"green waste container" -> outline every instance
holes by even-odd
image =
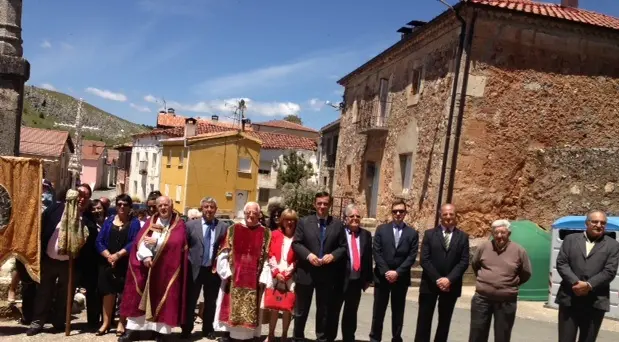
[[[519,290],[519,300],[528,301],[547,301],[549,289],[549,277],[551,254],[551,244],[552,240],[551,233],[543,229],[533,222],[527,220],[511,221],[511,234],[510,239],[523,247],[526,251],[531,261],[532,269],[532,275],[528,282],[522,285]]]

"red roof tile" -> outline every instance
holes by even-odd
[[[184,127],[187,117],[178,114],[160,113],[157,118],[157,127],[161,128]],[[201,118],[196,118],[199,123],[206,123],[222,127],[231,128],[238,128],[239,124],[234,124],[229,122],[217,121]],[[246,130],[249,131],[251,130],[251,125],[246,125]]]
[[[68,131],[62,131],[34,128],[22,126],[20,132],[20,154],[26,154],[44,157],[52,157],[59,158],[64,150],[65,144],[69,143],[69,149],[73,152],[73,144]]]
[[[311,128],[292,122],[284,120],[272,120],[270,121],[258,123],[254,123],[254,125],[258,125],[278,128],[291,129],[317,133],[318,131],[315,130]]]
[[[87,140],[83,140],[82,143],[82,150],[81,148],[82,159],[89,160],[98,160],[104,152],[105,148],[105,143],[100,141]]]
[[[264,132],[248,131],[247,133],[257,138],[262,141],[262,149],[291,149],[312,150],[316,150],[316,142],[314,139],[287,134]],[[196,135],[202,135],[220,132],[229,132],[235,130],[203,122],[199,122],[196,131]],[[163,130],[155,130],[151,131],[153,135],[166,135],[172,137],[181,137],[184,133],[184,129],[179,127]]]
[[[316,141],[310,138],[287,134],[264,132],[248,132],[262,141],[262,149],[282,149],[305,150],[316,150]]]
[[[614,17],[579,8],[565,7],[558,4],[545,3],[528,0],[467,0],[471,3],[507,9],[519,12],[528,13],[541,16],[550,17],[596,26],[619,30],[619,18]]]

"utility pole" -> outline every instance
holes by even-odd
[[[22,37],[21,39],[22,0],[0,0],[0,136],[4,137],[0,141],[0,155],[9,156],[19,156],[20,133],[24,96],[24,84],[30,77],[30,65],[27,60],[23,58]]]

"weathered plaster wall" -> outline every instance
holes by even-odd
[[[485,234],[491,221],[498,218],[527,218],[547,227],[558,217],[571,214],[583,214],[592,207],[615,211],[619,209],[614,188],[617,176],[618,159],[610,148],[619,148],[619,54],[618,35],[604,31],[521,17],[490,18],[480,15],[477,25],[473,45],[471,74],[479,85],[476,96],[467,96],[454,195],[464,229],[476,235]]]

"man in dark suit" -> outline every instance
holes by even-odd
[[[336,295],[334,298],[334,305],[331,317],[335,317],[329,321],[329,340],[332,341],[337,338],[338,320],[342,306],[344,307],[341,324],[342,338],[342,342],[354,342],[357,325],[357,314],[362,291],[365,291],[370,285],[373,279],[372,266],[373,268],[372,247],[372,238],[371,233],[360,226],[361,216],[359,210],[354,204],[349,204],[345,210],[345,228],[347,243],[347,256],[346,261],[341,266],[344,276],[336,286]]]
[[[576,341],[577,333],[579,342],[595,342],[605,314],[610,308],[610,284],[615,278],[619,264],[619,243],[614,239],[604,234],[608,218],[604,212],[596,210],[589,213],[586,220],[586,230],[584,234],[578,233],[568,235],[564,240],[557,257],[556,268],[562,279],[555,301],[559,306],[558,328],[559,332],[559,341],[564,342]]]
[[[217,206],[216,200],[210,196],[201,200],[202,219],[189,220],[186,224],[187,241],[189,246],[190,278],[188,282],[186,312],[186,321],[182,328],[182,334],[185,338],[190,336],[193,330],[195,309],[201,291],[203,291],[204,303],[202,333],[203,337],[210,339],[215,339],[213,324],[215,313],[217,297],[221,282],[219,275],[213,271],[216,253],[219,248],[219,244],[227,232],[228,225],[216,218]]]
[[[392,204],[392,221],[386,224],[380,225],[375,232],[373,244],[373,250],[375,263],[374,276],[374,300],[370,341],[375,342],[381,341],[385,313],[391,296],[392,326],[392,342],[402,342],[402,331],[407,291],[411,281],[411,269],[415,262],[418,250],[418,232],[403,222],[407,212],[407,205],[402,201],[397,201]]]
[[[320,342],[329,341],[328,332],[328,320],[337,318],[329,316],[333,311],[333,297],[335,293],[335,285],[344,274],[339,273],[341,263],[345,262],[347,248],[346,236],[341,221],[328,215],[332,197],[326,192],[320,192],[315,195],[315,204],[316,214],[307,216],[300,220],[296,230],[292,246],[298,260],[295,278],[296,305],[293,337],[294,341],[305,341],[304,332],[314,291],[316,289],[316,340]]]
[[[58,243],[59,225],[66,204],[58,202],[51,205],[43,212],[41,231],[41,268],[40,283],[37,287],[33,318],[30,328],[26,332],[27,336],[37,335],[42,331],[48,317],[52,317],[52,324],[55,330],[59,332],[65,330],[65,318],[69,268],[68,255],[58,255]],[[90,220],[88,210],[92,193],[89,184],[83,184],[78,187],[78,209],[82,218],[82,222],[90,231],[94,222]],[[49,314],[53,302],[53,315]]]
[[[420,264],[423,270],[419,292],[419,307],[415,339],[416,342],[430,342],[432,321],[435,308],[438,300],[438,325],[434,342],[447,342],[451,320],[456,301],[461,295],[463,275],[469,264],[469,235],[456,228],[456,210],[453,204],[445,204],[440,208],[441,225],[425,232],[421,253]]]

